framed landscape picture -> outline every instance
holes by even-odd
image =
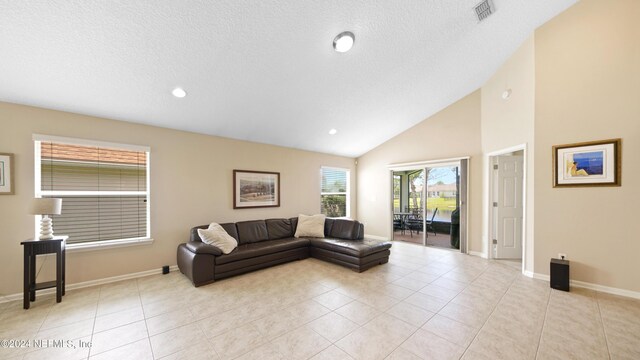
[[[13,154],[5,153],[0,153],[0,195],[10,195],[14,193],[13,182]]]
[[[621,186],[621,139],[612,139],[608,140],[562,145],[553,146],[553,187],[604,186]]]
[[[239,170],[233,170],[234,196],[234,209],[269,207],[280,207],[280,173],[274,172],[251,171]]]

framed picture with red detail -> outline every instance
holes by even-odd
[[[273,207],[280,207],[280,173],[276,172],[250,171],[242,170],[233,170],[234,196],[234,209]]]

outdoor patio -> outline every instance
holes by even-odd
[[[450,234],[441,234],[437,233],[435,236],[431,231],[426,241],[428,246],[434,246],[447,249],[456,249],[450,245]],[[415,231],[412,236],[409,231],[405,231],[403,235],[401,231],[395,231],[393,241],[400,241],[418,244],[422,244],[423,233],[417,234]]]

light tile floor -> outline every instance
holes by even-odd
[[[304,359],[640,359],[640,301],[576,288],[570,293],[550,290],[547,283],[523,277],[516,267],[454,252],[398,242],[393,245],[390,262],[359,274],[339,266],[313,259],[290,263],[220,281],[195,289],[181,273],[159,275],[68,292],[62,303],[56,304],[51,295],[39,297],[30,310],[22,310],[20,301],[0,305],[0,339],[30,339],[30,347],[7,348],[6,341],[0,349],[0,358],[17,359]],[[37,348],[36,339],[64,340],[63,347]]]

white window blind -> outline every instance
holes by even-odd
[[[65,142],[36,140],[36,157],[38,161],[36,185],[36,196],[62,198],[62,214],[52,216],[54,230],[56,234],[69,235],[68,244],[149,238],[149,227],[148,152],[128,149],[118,149],[117,146],[87,145],[87,141],[79,141],[82,145]]]
[[[350,217],[350,207],[349,203],[350,195],[349,187],[350,172],[348,169],[344,169],[325,167],[321,167],[321,213],[331,217]]]

